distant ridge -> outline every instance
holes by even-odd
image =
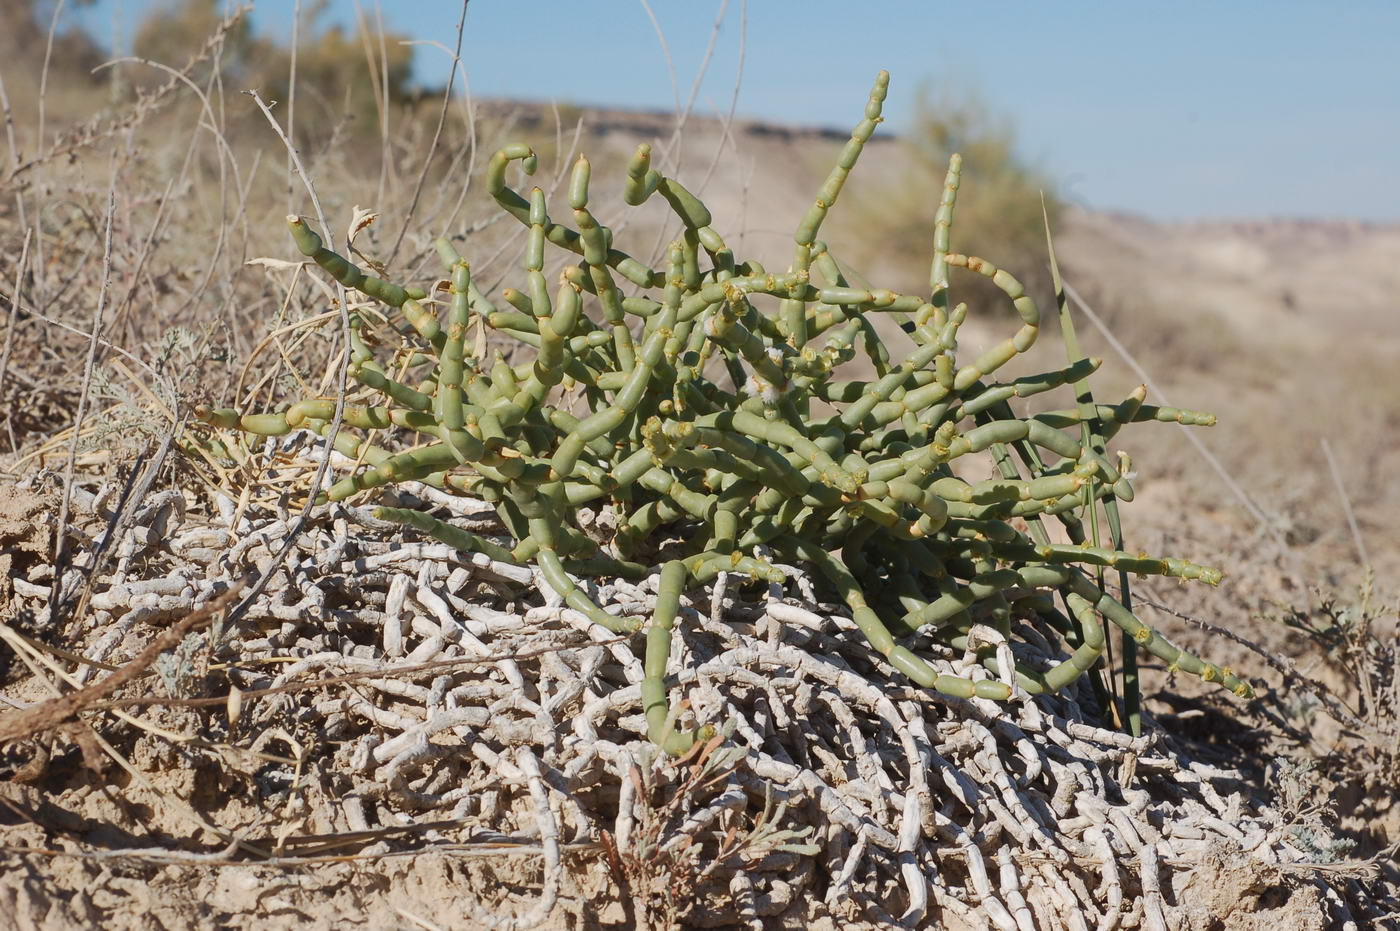
[[[561,121],[568,130],[580,118],[584,120],[586,131],[595,136],[622,135],[652,136],[671,133],[677,117],[669,110],[627,109],[560,102],[556,104],[537,101],[488,98],[473,101],[480,115],[513,120],[524,129],[554,128],[556,107]],[[777,123],[765,120],[736,117],[730,126],[734,135],[774,139],[779,141],[800,140],[844,141],[850,134],[850,128]],[[721,129],[725,120],[713,115],[694,112],[687,118],[687,126],[701,131]],[[871,140],[871,144],[888,143],[897,139],[896,135],[882,128]]]

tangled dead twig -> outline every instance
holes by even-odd
[[[1197,762],[1158,730],[1136,739],[1101,727],[1089,688],[1001,704],[949,698],[911,687],[854,635],[856,627],[794,566],[792,589],[745,587],[728,575],[684,600],[674,635],[680,718],[721,725],[728,736],[673,762],[649,744],[638,700],[644,670],[636,647],[567,608],[529,573],[437,544],[403,543],[361,508],[336,504],[318,508],[281,567],[269,564],[294,515],[280,506],[235,508],[230,500],[197,523],[193,514],[164,512],[165,533],[122,542],[122,574],[102,576],[93,599],[88,659],[116,663],[125,640],[165,618],[212,617],[236,580],[254,569],[272,570],[269,586],[241,620],[189,638],[202,621],[180,620],[104,680],[66,697],[63,714],[119,708],[153,728],[138,739],[214,758],[230,779],[273,780],[265,817],[278,825],[224,836],[208,847],[123,849],[133,859],[209,865],[255,856],[277,865],[424,853],[530,858],[535,898],[484,899],[470,908],[493,926],[528,927],[566,906],[563,890],[577,887],[579,863],[597,862],[639,925],[750,926],[819,910],[844,920],[910,926],[939,922],[970,927],[1171,927],[1192,919],[1213,879],[1204,864],[1226,862],[1339,923],[1379,920],[1366,875],[1315,864],[1240,773]],[[639,582],[607,580],[590,592],[600,603],[627,614],[648,614],[658,594],[656,576]],[[321,454],[305,434],[266,443],[262,452],[271,473],[310,473]],[[411,486],[402,491],[461,526],[490,533],[482,505]],[[1015,661],[1049,663],[1048,640],[1025,624]],[[35,732],[46,702],[0,718],[6,735]],[[935,661],[951,675],[986,676],[975,657],[942,652]],[[21,605],[42,606],[48,592],[39,570],[20,590]],[[166,694],[129,687],[154,664]],[[203,816],[233,833],[236,818],[215,808]],[[56,848],[97,855],[90,845],[60,839]],[[234,689],[242,702],[235,722],[223,713]],[[78,509],[105,496],[81,493]]]

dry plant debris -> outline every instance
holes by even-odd
[[[318,506],[285,565],[268,565],[292,518],[278,497],[239,502],[221,495],[206,515],[180,506],[149,510],[118,545],[126,557],[97,581],[83,628],[89,664],[71,676],[28,635],[46,629],[51,580],[39,566],[20,580],[3,636],[40,684],[102,682],[92,663],[125,666],[159,629],[228,598],[248,573],[272,568],[272,581],[240,617],[188,636],[138,680],[81,711],[79,722],[97,731],[89,751],[149,780],[178,763],[220,786],[198,806],[159,791],[145,839],[115,851],[58,828],[27,853],[10,846],[3,856],[16,865],[61,856],[211,870],[258,862],[280,868],[439,855],[533,863],[513,893],[494,895],[483,885],[432,919],[526,928],[571,914],[586,927],[612,895],[624,921],[660,926],[752,926],[822,913],[840,922],[999,928],[1180,927],[1227,903],[1245,920],[1304,914],[1358,928],[1380,916],[1363,869],[1310,862],[1282,816],[1263,805],[1240,773],[1195,762],[1155,728],[1138,739],[1093,725],[1102,713],[1086,680],[1053,695],[960,699],[914,688],[859,638],[845,608],[820,601],[804,569],[785,565],[796,592],[726,574],[680,607],[671,647],[681,666],[673,685],[685,714],[726,723],[726,732],[675,760],[651,744],[639,702],[645,668],[633,645],[568,607],[530,570],[432,542],[405,542],[366,508],[341,502]],[[430,509],[464,528],[492,531],[489,506],[411,482],[397,490],[402,505]],[[325,445],[320,437],[303,431],[267,441],[258,453],[271,477],[309,477]],[[660,576],[593,585],[596,603],[625,614],[651,611]],[[946,675],[986,676],[975,655],[928,644],[932,663]],[[75,494],[76,527],[101,516],[111,487]],[[41,738],[7,745],[6,763],[32,762]],[[1018,652],[1040,642],[1045,661],[1062,658],[1027,625]],[[590,863],[602,878],[587,895],[578,889]],[[5,793],[8,809],[25,798],[17,785]],[[1228,886],[1244,898],[1229,904],[1217,894]]]

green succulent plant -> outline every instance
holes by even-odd
[[[1044,374],[998,380],[1002,367],[1037,341],[1042,315],[1013,275],[983,259],[950,252],[949,237],[960,178],[960,158],[952,157],[935,226],[929,296],[852,287],[817,234],[880,118],[889,75],[880,73],[861,120],[795,234],[794,257],[785,272],[735,258],[699,198],[652,167],[646,144],[629,161],[623,199],[634,207],[659,194],[684,225],[660,270],[620,251],[589,209],[590,163],[579,158],[567,193],[573,225],[556,222],[539,187],[521,195],[505,179],[513,161],[531,175],[537,158],[527,145],[511,144],[494,153],[485,180],[498,205],[529,229],[524,288],[502,290],[503,308],[476,288],[467,262],[443,239],[437,246],[451,278],[445,322],[424,291],[380,280],[328,249],[300,217],[288,218],[296,246],[336,280],[393,308],[417,347],[381,362],[370,347],[363,315],[353,318],[350,376],[382,398],[381,406],[346,405],[335,448],[362,464],[323,495],[334,501],[412,479],[493,503],[510,542],[495,542],[414,509],[384,507],[375,512],[466,551],[537,568],[569,606],[619,635],[646,628],[643,701],[651,738],[675,754],[711,730],[679,734],[664,682],[683,589],[728,572],[776,583],[786,576],[766,553],[811,566],[838,592],[875,653],[917,684],[954,696],[1007,700],[1013,692],[992,648],[972,646],[997,678],[971,679],[940,674],[908,644],[917,632],[955,649],[967,649],[975,622],[1014,638],[1013,618],[1035,616],[1060,634],[1070,656],[1046,670],[1018,663],[1013,680],[1030,694],[1062,690],[1100,662],[1108,624],[1169,665],[1248,696],[1251,688],[1231,672],[1178,649],[1104,590],[1103,569],[1218,583],[1218,570],[1086,543],[1085,516],[1104,510],[1119,541],[1116,501],[1132,500],[1125,456],[1111,462],[1104,444],[1130,421],[1213,425],[1212,415],[1145,404],[1142,389],[1115,405],[1095,404],[1085,382],[1100,360],[1081,358],[1063,307],[1070,365]],[[1015,333],[967,363],[956,358],[966,305],[948,306],[948,271],[956,266],[980,274],[1004,292],[1021,320]],[[651,620],[613,615],[593,602],[575,580],[581,577],[649,577],[662,540],[681,554],[661,561],[658,602]],[[275,436],[303,427],[327,434],[336,404],[314,397],[269,414],[200,409],[205,424]],[[474,325],[507,334],[537,350],[529,364],[475,358],[468,335]],[[1068,385],[1077,391],[1075,408],[1019,417],[1008,402]],[[602,545],[580,525],[579,510],[604,505],[617,513],[616,538]],[[914,350],[897,362],[871,320],[889,314],[913,340]],[[366,432],[396,430],[430,439],[403,452],[371,441]],[[547,245],[573,254],[552,292],[543,272]],[[958,474],[986,461],[987,452],[1002,478],[972,482]],[[864,380],[837,377],[858,360],[874,376]],[[1052,543],[1046,522],[1057,520],[1070,543]]]

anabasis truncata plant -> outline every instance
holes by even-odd
[[[375,512],[466,551],[521,565],[533,562],[567,605],[619,635],[646,628],[643,699],[651,739],[676,754],[713,729],[679,733],[664,683],[680,598],[687,586],[729,572],[775,583],[786,577],[770,557],[811,566],[837,591],[876,654],[919,685],[955,696],[1008,700],[1014,683],[1033,695],[1062,689],[1096,666],[1105,648],[1105,622],[1169,665],[1249,697],[1248,683],[1175,647],[1104,589],[1103,568],[1217,583],[1218,570],[1089,544],[1082,515],[1103,507],[1117,526],[1116,500],[1132,500],[1125,456],[1110,462],[1103,445],[1130,421],[1212,425],[1212,415],[1147,405],[1143,388],[1116,405],[1095,405],[1084,381],[1101,362],[1080,357],[1062,306],[1070,365],[1055,372],[998,380],[1002,367],[1032,346],[1040,331],[1041,313],[1014,276],[983,259],[948,251],[961,159],[952,158],[935,224],[929,296],[851,287],[817,233],[881,116],[889,75],[881,72],[849,142],[796,231],[793,262],[781,273],[738,259],[711,225],[711,213],[697,197],[650,166],[650,146],[640,145],[627,168],[624,198],[632,206],[661,195],[685,227],[659,270],[620,250],[589,208],[590,162],[578,159],[567,191],[573,226],[555,221],[539,188],[522,195],[506,183],[512,161],[533,174],[537,156],[523,143],[505,146],[491,158],[485,182],[500,207],[529,229],[524,289],[503,289],[504,308],[477,289],[468,264],[445,239],[436,244],[451,277],[445,324],[426,291],[381,281],[327,248],[300,217],[288,218],[296,245],[336,280],[393,308],[418,346],[377,361],[360,315],[352,319],[350,376],[379,397],[379,406],[347,404],[335,447],[361,464],[322,497],[337,500],[411,479],[494,503],[504,534],[488,540],[418,510],[384,507]],[[957,266],[985,276],[1006,294],[1021,322],[1014,334],[969,362],[957,362],[957,337],[968,307],[948,307],[948,270]],[[1070,655],[1052,667],[1003,669],[972,627],[985,623],[1014,645],[1019,617],[1058,633]],[[269,414],[199,409],[208,425],[270,436],[305,427],[327,434],[336,403],[314,397]],[[662,561],[654,616],[617,617],[596,605],[576,577],[649,577],[662,542],[677,556]],[[940,674],[910,646],[916,634],[956,650],[974,649],[993,676],[975,680]],[[467,335],[474,324],[507,334],[538,350],[529,365],[475,358]],[[1071,385],[1079,402],[1071,409],[1018,417],[1008,401]],[[612,507],[619,529],[605,546],[586,534],[576,515],[585,508]],[[889,315],[913,338],[913,351],[897,362],[871,322],[876,313]],[[551,293],[543,271],[547,244],[573,256]],[[979,482],[962,477],[990,460],[1003,477]],[[1046,521],[1054,518],[1070,543],[1053,543]],[[874,373],[869,379],[841,379],[843,366]]]

